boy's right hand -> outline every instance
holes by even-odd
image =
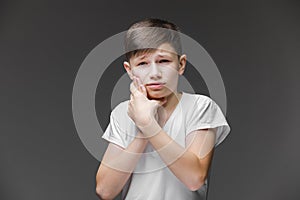
[[[142,85],[140,80],[134,77],[134,79],[130,86],[131,95],[128,107],[128,112],[127,112],[129,116],[140,130],[144,130],[145,127],[147,127],[147,130],[158,129],[156,126],[158,125],[159,126],[157,122],[157,110],[159,106],[161,106],[164,101],[163,102],[156,100],[149,100],[147,97],[147,93],[146,89],[144,85]],[[142,131],[143,133],[144,134],[148,135],[146,132]]]
[[[147,97],[147,91],[145,87],[141,81],[140,78],[139,78],[135,76],[134,75],[133,82],[130,84],[134,84],[130,86],[132,87],[133,85],[135,88],[136,89],[140,92]],[[134,89],[133,87],[132,89]]]

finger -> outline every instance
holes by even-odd
[[[159,101],[157,100],[149,100],[154,104],[155,108],[159,107]]]
[[[141,86],[140,84],[140,89],[143,95],[146,96],[147,96],[147,92],[146,87],[142,84]]]
[[[130,85],[130,91],[133,95],[138,91],[134,84],[134,83],[133,81]]]
[[[160,106],[164,105],[167,101],[167,100],[168,99],[164,98],[161,100],[150,100],[155,103],[157,107]]]
[[[138,96],[142,96],[140,95],[145,96],[143,92],[142,93],[142,89],[139,90],[139,89],[135,87],[135,85],[134,81],[133,81],[130,86],[130,91],[133,96],[133,98],[137,97]]]
[[[147,96],[147,91],[140,78],[139,77],[135,77],[137,83],[136,87],[138,87],[138,89],[143,95]]]
[[[140,90],[140,86],[143,85],[142,82],[139,77],[136,77],[135,81],[136,79],[136,85]]]
[[[146,96],[147,95],[146,88],[142,87],[144,86],[140,78],[139,77],[135,77],[135,85],[137,88],[142,94]]]
[[[133,82],[136,88],[138,88],[139,87],[137,77],[134,76],[133,78]]]

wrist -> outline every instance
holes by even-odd
[[[147,136],[146,138],[145,135],[140,131],[142,130],[139,130],[135,137],[135,139],[141,142],[142,143],[143,143],[147,144],[148,142]]]
[[[161,130],[162,129],[158,123],[155,119],[154,117],[152,118],[151,118],[147,124],[143,126],[138,126],[138,127],[141,131],[144,137],[147,138],[151,137],[159,133]]]

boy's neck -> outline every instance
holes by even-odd
[[[163,105],[166,110],[170,110],[171,109],[172,111],[172,108],[176,107],[176,106],[180,100],[182,95],[182,93],[180,93],[176,91],[177,92],[175,92],[171,94],[167,97],[167,102]]]
[[[167,97],[165,98],[167,98],[167,102],[163,105],[163,110],[164,108],[165,112],[169,113],[173,111],[176,107],[182,96],[182,94],[183,93],[175,91],[177,92],[175,92],[171,94]]]
[[[171,115],[175,109],[180,100],[182,96],[182,93],[175,92],[177,93],[173,93],[167,97],[167,101],[162,107],[158,108],[159,123],[162,127],[164,125]]]

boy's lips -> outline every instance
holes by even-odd
[[[150,83],[146,84],[146,88],[147,87],[151,89],[160,89],[164,87],[165,83],[157,82],[153,82],[155,83]]]

